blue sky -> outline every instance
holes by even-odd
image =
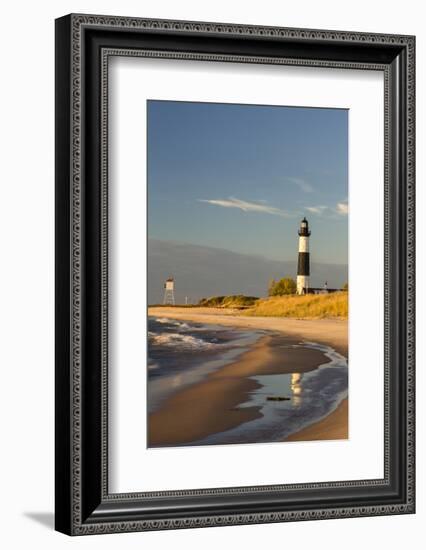
[[[311,239],[311,261],[346,264],[348,251],[348,190],[347,186],[348,158],[348,114],[347,110],[161,101],[149,100],[148,105],[148,234],[150,238],[227,249],[239,253],[261,255],[273,260],[292,260],[297,256],[298,226],[303,215],[308,218],[312,232]]]

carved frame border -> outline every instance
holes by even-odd
[[[71,514],[69,532],[76,535],[209,526],[367,516],[414,512],[414,269],[414,208],[415,102],[414,81],[415,77],[414,36],[404,36],[253,26],[86,15],[70,15],[71,46],[70,89],[71,99],[71,126],[70,223],[71,247],[70,263],[71,279],[70,367],[71,413],[70,436],[71,469],[70,476]],[[81,419],[82,339],[82,222],[82,126],[82,35],[86,27],[185,32],[218,35],[281,38],[376,45],[391,44],[405,48],[407,57],[407,126],[406,139],[407,163],[406,192],[406,257],[407,303],[406,348],[407,398],[406,402],[407,444],[406,470],[407,480],[406,502],[402,504],[377,506],[324,508],[306,510],[259,513],[229,514],[170,519],[127,521],[95,521],[87,524],[82,516],[81,495],[82,488],[81,469],[82,447]],[[102,243],[102,413],[102,494],[105,501],[137,500],[146,497],[148,493],[108,494],[107,451],[108,355],[107,351],[108,289],[108,221],[107,217],[108,173],[107,127],[108,117],[108,60],[110,56],[132,56],[254,63],[269,63],[356,69],[382,70],[385,76],[385,370],[385,475],[383,480],[371,480],[272,486],[150,493],[150,496],[170,496],[235,493],[240,494],[262,491],[289,490],[323,487],[373,486],[388,483],[389,417],[389,373],[386,367],[389,363],[389,263],[390,248],[389,227],[392,222],[387,191],[389,184],[389,153],[391,136],[389,70],[387,64],[337,62],[302,59],[184,53],[107,48],[102,51],[101,205],[102,217],[101,235]]]

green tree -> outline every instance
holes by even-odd
[[[295,294],[297,288],[295,280],[289,277],[286,277],[276,281],[272,279],[269,284],[268,292],[269,296],[280,296],[292,294]]]
[[[273,294],[273,290],[277,282],[276,282],[274,278],[272,278],[269,280],[268,287],[268,296],[272,296]]]
[[[348,284],[347,282],[343,285],[342,290],[347,291],[348,291]]]

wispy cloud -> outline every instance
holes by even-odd
[[[339,202],[336,207],[336,209],[337,213],[344,216],[344,215],[348,215],[349,209],[347,200],[342,202]]]
[[[321,205],[320,205],[318,206],[309,206],[305,207],[305,209],[314,214],[322,215],[321,214],[329,207]]]
[[[302,192],[306,193],[310,193],[314,190],[311,184],[310,184],[305,180],[301,178],[295,177],[287,177],[283,179],[285,183],[296,185]]]
[[[291,217],[291,214],[286,211],[280,209],[267,204],[264,201],[254,202],[245,201],[234,197],[230,197],[227,199],[198,199],[199,202],[207,203],[213,205],[228,208],[233,208],[241,210],[245,212],[255,212],[287,217]]]
[[[343,200],[345,201],[338,202],[335,207],[326,206],[322,205],[310,206],[305,206],[305,210],[313,214],[320,216],[324,214],[328,216],[336,216],[336,214],[340,216],[344,216],[348,215],[349,209],[347,200]]]

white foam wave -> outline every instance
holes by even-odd
[[[155,345],[169,347],[175,347],[179,346],[182,349],[211,349],[218,346],[218,344],[207,342],[193,336],[177,333],[167,333],[157,334],[150,332],[148,332],[149,341],[151,345]]]
[[[178,321],[163,317],[158,317],[160,318],[155,318],[155,320],[157,323],[166,324],[173,324],[171,325],[179,324],[179,322]]]
[[[158,323],[171,325],[176,327],[180,330],[187,330],[191,329],[192,330],[196,330],[196,327],[190,327],[187,323],[179,321],[180,320],[165,318],[157,318],[154,320]]]
[[[188,323],[175,319],[165,318],[159,317],[161,318],[155,318],[155,321],[160,324],[167,324],[177,328],[177,330],[185,332],[185,331],[198,332],[204,332],[207,330],[209,330],[208,327],[196,325],[189,325]]]

